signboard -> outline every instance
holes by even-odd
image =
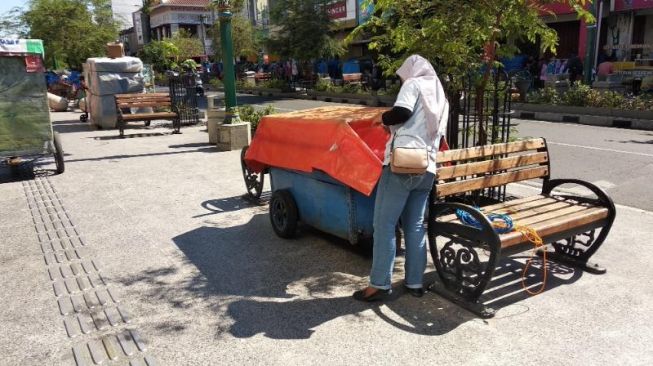
[[[29,39],[20,39],[0,38],[0,53],[15,54],[23,54],[28,53],[35,54],[39,54],[43,56],[44,52],[43,43],[41,40]]]
[[[336,20],[334,19],[339,19],[346,18],[347,16],[347,6],[346,1],[338,1],[327,5],[327,14],[328,12],[330,18]]]
[[[614,0],[614,11],[621,11],[641,9],[653,8],[653,0]]]
[[[358,23],[359,25],[365,23],[372,15],[374,11],[374,6],[373,1],[369,0],[357,0],[358,2]],[[367,6],[365,5],[368,4]]]

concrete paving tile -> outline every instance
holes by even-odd
[[[108,356],[105,350],[104,346],[102,342],[98,340],[92,340],[88,342],[88,349],[90,350],[91,356],[95,364],[101,364],[108,360]]]
[[[90,352],[86,344],[76,344],[73,348],[73,352],[75,361],[78,366],[92,366],[94,363],[91,356]]]
[[[122,356],[123,354],[122,350],[118,341],[114,335],[109,335],[102,337],[102,342],[106,351],[108,358],[112,360],[115,360]]]
[[[125,331],[118,334],[117,338],[120,344],[125,355],[130,356],[134,355],[137,351],[137,347],[133,340],[131,334],[127,331]]]

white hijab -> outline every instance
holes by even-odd
[[[404,82],[417,82],[419,86],[420,94],[424,108],[426,119],[427,132],[431,141],[435,142],[445,133],[448,120],[449,105],[442,85],[434,69],[428,60],[418,55],[410,55],[404,62],[396,73]]]

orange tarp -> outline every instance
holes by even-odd
[[[366,195],[370,195],[376,185],[381,173],[383,155],[389,134],[381,125],[373,125],[373,120],[388,108],[379,108],[341,106],[337,107],[324,107],[281,114],[265,116],[261,121],[244,159],[251,169],[260,171],[267,167],[275,167],[308,172],[320,170],[346,185]]]

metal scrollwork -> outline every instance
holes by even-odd
[[[486,272],[487,264],[482,263],[475,247],[451,239],[445,243],[443,247],[439,250],[439,266],[441,270],[441,275],[445,278],[450,278],[446,285],[459,293],[468,296],[475,291],[477,287],[483,283],[486,278]]]
[[[587,259],[588,255],[587,254],[588,249],[596,242],[596,233],[598,229],[594,229],[556,242],[552,244],[556,252],[560,254],[579,259]]]

